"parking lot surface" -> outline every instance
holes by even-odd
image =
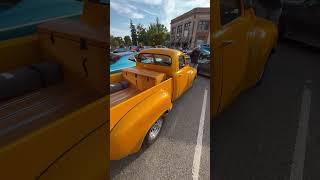
[[[266,78],[262,85],[246,92],[236,99],[233,104],[229,107],[218,117],[212,122],[213,134],[213,145],[211,151],[214,160],[211,165],[213,169],[212,175],[215,180],[243,180],[268,179],[272,180],[301,179],[307,180],[320,179],[320,137],[320,50],[306,47],[298,43],[287,41],[280,43],[275,54],[272,55],[266,74]]]

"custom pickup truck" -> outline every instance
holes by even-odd
[[[110,160],[118,160],[139,151],[142,147],[147,147],[153,143],[158,137],[163,125],[165,115],[169,112],[173,105],[172,103],[191,87],[197,74],[196,69],[186,64],[186,57],[184,53],[180,51],[166,48],[153,48],[142,50],[135,56],[136,68],[128,68],[119,73],[113,74],[110,77],[110,155]]]
[[[213,83],[211,83],[213,91],[213,95],[211,96],[212,112],[214,116],[218,114],[240,94],[244,90],[257,85],[261,84],[264,77],[265,68],[272,51],[277,46],[278,32],[277,28],[272,22],[255,16],[252,1],[234,0],[215,0],[212,6],[211,21],[213,33],[212,37],[213,49],[213,62],[211,63],[213,71],[211,76]]]
[[[108,44],[106,29],[108,20],[107,4],[102,4],[97,1],[84,1],[83,13],[80,20],[56,20],[39,24],[37,33],[31,36],[8,40],[0,42],[0,170],[0,179],[24,180],[73,179],[81,180],[96,179],[107,179],[108,173],[109,148],[107,144],[108,140],[106,108],[109,102],[108,90],[105,86],[107,79],[106,59]]]

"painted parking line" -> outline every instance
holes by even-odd
[[[198,180],[199,178],[199,172],[201,161],[202,145],[203,135],[203,131],[205,115],[207,99],[207,95],[208,91],[209,90],[205,89],[203,101],[201,114],[200,119],[199,127],[198,131],[197,142],[195,149],[194,157],[193,162],[192,172],[193,180]]]
[[[308,134],[308,127],[310,116],[310,112],[311,98],[312,92],[308,84],[309,84],[313,83],[309,80],[310,81],[307,81],[303,91],[302,98],[301,110],[300,114],[299,123],[296,139],[295,149],[294,150],[293,161],[291,167],[291,169],[290,180],[303,180],[303,173],[305,157],[306,149],[306,141]]]

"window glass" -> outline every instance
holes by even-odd
[[[198,30],[201,31],[208,31],[209,29],[209,21],[207,21],[201,20],[203,21],[199,21],[198,26]]]
[[[241,11],[240,0],[222,0],[224,1],[220,1],[220,10],[221,24],[224,25],[232,21],[241,15]]]
[[[183,68],[185,64],[184,65],[185,61],[184,63],[184,57],[183,56],[179,56],[179,60],[178,58],[179,62],[179,67],[180,69]]]
[[[170,66],[172,62],[171,58],[170,57],[165,55],[151,54],[140,54],[138,60],[140,62],[146,64],[153,64],[166,66]]]
[[[154,55],[155,61],[156,64],[163,65],[171,65],[171,58],[169,56],[159,55]]]
[[[141,54],[139,57],[139,59],[141,63],[150,64],[154,63],[154,60],[152,59],[154,59],[152,54]]]

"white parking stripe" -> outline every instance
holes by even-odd
[[[205,115],[207,99],[207,89],[205,89],[203,101],[201,114],[200,119],[199,127],[198,131],[197,142],[195,149],[194,157],[193,162],[192,172],[193,180],[198,180],[199,176],[199,172],[201,160],[202,147],[203,131]]]
[[[310,88],[306,86],[305,85],[302,97],[301,111],[300,114],[299,125],[296,138],[296,142],[294,152],[293,161],[291,167],[291,169],[290,180],[303,180],[303,174],[304,164],[306,149],[306,141],[308,134],[308,124],[310,115],[311,95],[312,93]],[[311,83],[311,81],[307,81],[307,83]]]

